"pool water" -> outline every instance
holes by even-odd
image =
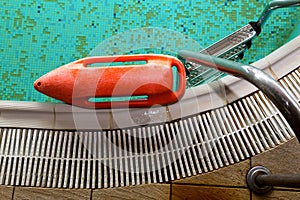
[[[250,21],[256,21],[266,5],[267,1],[251,0],[246,1],[238,0],[210,1],[174,0],[170,1],[122,0],[101,1],[83,0],[66,1],[60,0],[17,0],[13,1],[0,1],[0,31],[0,50],[2,57],[0,61],[0,75],[2,79],[0,86],[1,100],[33,101],[42,102],[57,102],[33,89],[33,82],[42,75],[62,65],[90,55],[113,54],[153,53],[176,54],[173,47],[190,48],[196,51],[208,46],[245,25]],[[273,12],[266,24],[261,35],[255,39],[251,49],[246,53],[243,63],[250,63],[264,57],[288,41],[300,34],[300,8],[284,8]],[[98,46],[106,51],[94,51]],[[144,32],[149,37],[140,36]]]

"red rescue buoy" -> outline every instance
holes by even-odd
[[[182,63],[176,58],[171,56],[150,54],[140,55],[105,56],[101,57],[87,57],[65,65],[46,74],[35,81],[34,86],[36,90],[46,95],[62,101],[66,103],[86,108],[101,108],[124,107],[149,107],[155,105],[167,105],[177,102],[183,96],[186,86],[185,73],[185,69]]]

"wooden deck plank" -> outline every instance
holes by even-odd
[[[194,184],[205,185],[226,186],[232,186],[247,187],[247,185],[245,179],[246,176],[250,166],[250,160],[246,160],[239,163],[225,167],[215,171],[198,175],[179,180],[177,180],[173,182],[174,184],[178,183],[183,184]]]
[[[13,191],[14,187],[8,186],[2,186],[1,184],[0,189],[0,196],[1,194],[0,199],[2,200],[11,199],[13,195]]]
[[[268,194],[260,195],[253,194],[253,196],[252,200],[285,200],[299,200],[300,198],[300,191],[296,192],[297,191],[282,191],[274,190]]]
[[[272,173],[277,174],[281,173],[282,174],[299,174],[300,172],[300,145],[297,139],[295,138],[291,140],[272,150],[258,155],[253,157],[252,160],[252,166],[262,165],[263,166],[268,168]]]
[[[14,200],[35,199],[44,200],[42,199],[49,200],[64,200],[66,199],[71,200],[89,200],[91,195],[91,190],[85,189],[62,189],[42,188],[21,187],[15,187],[14,196]]]
[[[151,184],[147,185],[142,185],[123,187],[116,188],[100,189],[93,190],[92,196],[92,200],[100,199],[115,200],[138,200],[142,199],[161,200],[169,200],[170,196],[170,184]]]
[[[182,185],[178,185],[174,184],[173,186],[172,184],[172,200],[192,200],[196,199],[207,200],[250,200],[250,193],[248,189],[244,188],[238,188],[220,187],[208,186]]]

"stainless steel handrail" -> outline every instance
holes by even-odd
[[[259,69],[253,66],[240,63],[199,53],[188,51],[183,50],[178,53],[178,55],[187,61],[203,65],[212,68],[216,69],[234,76],[242,78],[248,81],[254,85],[259,89],[272,101],[282,114],[285,118],[291,127],[300,143],[300,106],[281,85],[277,82],[270,76]]]
[[[263,12],[256,23],[257,26],[259,27],[263,26],[266,21],[269,17],[273,10],[278,9],[276,8],[281,8],[295,6],[299,6],[300,4],[300,0],[272,0],[274,1],[269,2],[267,6],[265,8]]]

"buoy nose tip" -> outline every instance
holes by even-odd
[[[38,89],[42,86],[42,82],[40,80],[36,80],[34,83],[34,88],[38,90],[40,90]]]

